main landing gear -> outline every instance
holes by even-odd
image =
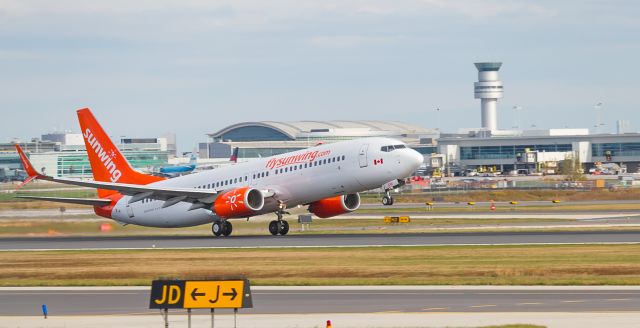
[[[393,205],[394,201],[394,198],[391,196],[389,190],[385,191],[385,194],[382,199],[382,203],[384,206],[388,206]]]
[[[212,224],[212,231],[215,236],[221,236],[219,235],[228,236],[232,233],[233,228],[231,222],[224,220],[226,221],[217,221]]]
[[[283,211],[285,210],[280,210],[276,212],[277,218],[277,220],[274,220],[269,223],[269,231],[272,235],[276,236],[277,235],[282,235],[282,236],[286,235],[289,231],[289,225],[287,221],[282,218],[284,214],[288,214],[290,213]]]

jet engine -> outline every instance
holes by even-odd
[[[243,187],[226,192],[218,197],[216,199],[212,209],[217,215],[223,218],[229,218],[246,217],[251,215],[262,209],[264,205],[264,196],[259,190],[248,187]]]
[[[317,201],[310,204],[308,210],[312,213],[321,218],[327,218],[339,215],[357,210],[360,205],[360,195],[356,193],[354,194],[350,194],[332,197]]]

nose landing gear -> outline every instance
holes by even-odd
[[[394,201],[394,198],[391,196],[389,190],[385,191],[385,194],[382,199],[382,203],[384,206],[388,206],[393,205]]]

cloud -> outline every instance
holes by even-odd
[[[335,35],[333,36],[317,36],[309,38],[309,43],[314,46],[332,48],[343,48],[363,46],[399,44],[404,43],[422,43],[429,42],[428,38],[406,36],[402,35],[384,36],[348,35]]]
[[[510,15],[540,17],[551,17],[557,15],[557,11],[550,6],[544,6],[532,3],[528,1],[506,1],[486,0],[482,1],[466,0],[449,1],[447,0],[423,0],[421,1],[430,7],[447,12],[456,14],[475,19],[483,19],[504,17]]]

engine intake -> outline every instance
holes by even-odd
[[[360,205],[360,195],[356,193],[354,194],[350,194],[323,199],[310,204],[308,210],[312,213],[321,218],[327,218],[351,212],[357,210]]]
[[[223,218],[228,218],[247,217],[261,210],[264,205],[264,196],[259,190],[248,187],[242,187],[224,193],[216,199],[212,209],[217,215]]]

